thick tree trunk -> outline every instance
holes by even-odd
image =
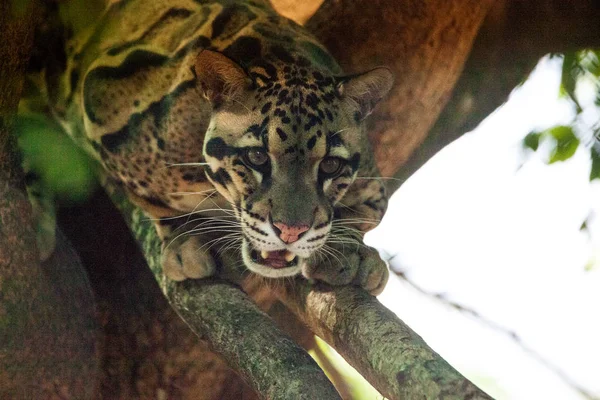
[[[36,18],[33,2],[14,2],[2,1],[0,5],[0,31],[3,37],[0,43],[0,306],[0,398],[49,398],[64,397],[87,398],[95,391],[94,380],[97,365],[94,358],[95,330],[91,319],[93,311],[90,295],[76,257],[66,248],[59,249],[49,261],[41,266],[38,260],[31,207],[26,196],[15,137],[12,133],[12,123],[21,92],[24,69],[28,59]]]

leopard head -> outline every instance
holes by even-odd
[[[336,204],[344,195],[357,175],[366,141],[364,119],[391,87],[393,79],[389,69],[377,68],[360,75],[345,77],[335,77],[313,67],[305,60],[292,64],[263,61],[245,69],[221,53],[205,50],[196,59],[195,72],[205,97],[211,102],[213,109],[210,123],[205,136],[203,155],[208,164],[207,175],[221,195],[231,203],[242,230],[242,256],[247,269],[267,277],[295,276],[327,241]]]

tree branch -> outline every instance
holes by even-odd
[[[136,238],[141,245],[150,267],[164,292],[176,310],[195,332],[208,341],[264,398],[283,399],[295,398],[322,399],[339,397],[313,361],[274,325],[272,321],[235,287],[220,280],[191,280],[175,283],[165,278],[160,267],[160,243],[152,226],[139,209],[133,207],[118,189],[113,187],[109,194],[125,216]],[[383,394],[391,399],[419,397],[425,395],[429,398],[447,395],[485,399],[490,398],[456,371],[424,343],[421,338],[370,295],[358,288],[342,287],[326,291],[319,285],[313,286],[303,279],[297,279],[291,283],[277,282],[274,287],[283,302],[292,310],[317,334],[325,339],[353,365]],[[220,275],[240,283],[243,272],[231,266],[239,264],[237,256],[226,253],[221,258]]]
[[[283,302],[294,312],[319,336],[329,343],[377,389],[389,399],[442,398],[453,396],[459,398],[482,399],[491,398],[461,375],[436,353],[413,331],[373,297],[362,290],[355,287],[324,288],[320,285],[314,286],[299,280],[293,285],[286,285],[280,289],[279,295]]]

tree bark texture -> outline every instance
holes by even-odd
[[[100,336],[97,357],[100,366],[97,379],[98,387],[91,399],[190,399],[199,400],[233,399],[252,400],[258,398],[254,390],[244,383],[219,355],[210,350],[206,341],[199,338],[176,313],[161,291],[140,250],[122,216],[105,193],[99,191],[86,203],[76,207],[64,208],[58,214],[58,224],[70,239],[79,254],[88,274],[96,305],[96,318]]]

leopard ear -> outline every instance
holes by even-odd
[[[214,106],[218,106],[222,104],[238,97],[251,85],[251,80],[244,70],[238,64],[221,53],[208,50],[202,50],[198,56],[194,66],[194,70],[199,81],[205,97],[212,102]]]
[[[393,85],[394,79],[391,70],[385,67],[379,67],[361,74],[341,78],[337,88],[339,94],[344,98],[354,103],[358,109],[357,120],[361,120],[367,117],[373,110],[378,101],[382,99],[389,91]]]

